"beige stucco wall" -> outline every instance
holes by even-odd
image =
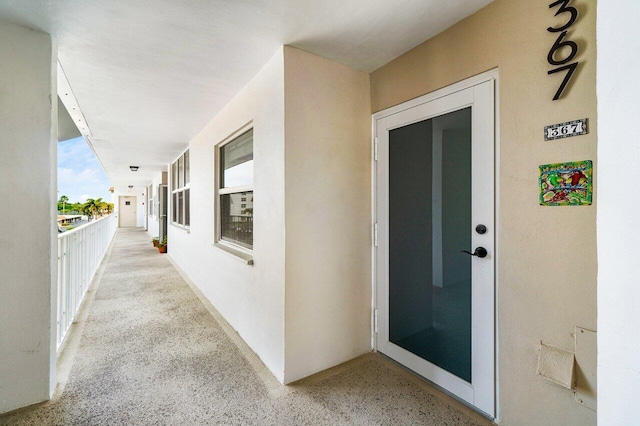
[[[291,382],[353,358],[370,350],[371,278],[370,164],[371,160],[370,127],[369,75],[295,48],[285,48],[285,130],[286,266],[285,321],[285,382]]]
[[[578,41],[580,68],[562,99],[554,102],[552,98],[563,75],[548,76],[547,54],[557,36],[547,32],[546,28],[559,22],[546,2],[530,0],[497,0],[486,8],[372,73],[371,80],[372,112],[379,111],[493,68],[499,68],[499,128],[497,216],[498,232],[498,266],[497,270],[499,414],[502,425],[586,425],[595,423],[595,413],[575,402],[572,392],[552,385],[536,375],[539,341],[573,351],[574,326],[596,329],[596,251],[595,206],[554,208],[538,206],[538,165],[549,163],[591,159],[597,175],[596,155],[595,34],[596,7],[594,1],[576,0],[571,3],[580,9],[580,18],[571,28],[568,39]],[[544,142],[543,126],[588,117],[591,131],[588,135],[550,142]]]

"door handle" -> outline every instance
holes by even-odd
[[[465,250],[461,251],[462,253],[466,253],[472,256],[476,256],[480,258],[482,258],[486,257],[488,253],[486,249],[483,247],[477,247],[473,253]]]

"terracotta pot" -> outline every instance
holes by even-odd
[[[167,251],[167,246],[165,245],[163,246],[158,246],[158,249],[159,253],[166,253]]]
[[[153,241],[153,245],[154,247],[158,247],[159,243],[159,241]]]

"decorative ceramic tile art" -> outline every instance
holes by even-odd
[[[562,163],[543,165],[539,166],[540,204],[546,206],[567,206],[592,205],[592,160],[585,160],[585,161]]]

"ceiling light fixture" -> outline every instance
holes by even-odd
[[[128,185],[128,188],[131,189],[133,188],[133,185]]]
[[[131,171],[138,171],[139,167],[140,166],[130,166]]]

